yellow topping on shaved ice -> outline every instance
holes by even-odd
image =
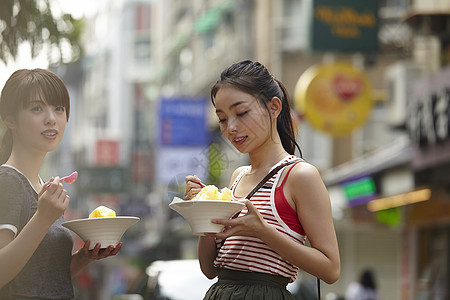
[[[89,218],[110,217],[116,217],[116,215],[115,211],[105,206],[98,206],[96,209],[89,214]]]
[[[213,185],[208,185],[204,187],[203,187],[201,191],[192,199],[195,200],[216,200],[231,201],[232,197],[231,190],[226,187],[222,189],[219,191],[217,187]]]
[[[221,200],[231,201],[232,197],[232,195],[231,190],[225,187],[221,191]]]

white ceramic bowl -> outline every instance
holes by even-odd
[[[168,206],[183,216],[190,226],[193,234],[196,235],[204,235],[204,233],[217,233],[223,231],[223,225],[210,223],[212,219],[229,219],[238,212],[245,206],[243,203],[235,201],[211,200],[185,200],[175,197],[173,201]]]
[[[75,233],[83,239],[84,241],[91,240],[90,249],[95,247],[96,243],[100,243],[102,248],[106,248],[110,245],[116,246],[127,229],[132,225],[139,221],[139,217],[119,216],[114,217],[109,217],[89,218],[73,220],[62,223],[62,225]]]

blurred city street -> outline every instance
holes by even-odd
[[[321,282],[322,300],[344,300],[348,286],[357,281],[364,270],[373,271],[380,300],[450,300],[450,1],[418,0],[124,0],[94,1],[95,5],[69,0],[50,0],[55,12],[72,13],[80,22],[79,50],[69,52],[70,45],[62,44],[59,60],[53,60],[45,47],[35,59],[28,59],[27,46],[16,59],[0,60],[1,87],[16,68],[47,68],[60,76],[68,88],[71,100],[71,113],[61,145],[46,157],[40,174],[44,179],[78,170],[78,180],[67,188],[71,201],[65,213],[65,220],[85,218],[99,205],[105,205],[121,216],[135,216],[141,219],[122,235],[123,246],[118,255],[91,264],[73,280],[76,300],[103,300],[200,299],[215,280],[202,279],[197,260],[197,238],[182,216],[168,207],[174,197],[184,198],[185,176],[195,174],[205,183],[225,188],[235,168],[250,163],[221,134],[210,91],[223,69],[242,59],[258,60],[286,85],[290,96],[298,143],[304,159],[317,167],[329,192],[341,261],[340,279],[332,285]],[[315,292],[315,278],[301,271],[296,282],[289,284],[289,290],[300,300],[309,288]],[[84,242],[74,233],[74,251]],[[179,272],[174,272],[172,261],[178,262]]]

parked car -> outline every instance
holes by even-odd
[[[211,285],[217,281],[217,278],[212,280],[207,279],[205,275],[201,272],[198,259],[187,259],[183,260],[154,261],[145,271],[148,277],[147,288],[144,299],[147,300],[188,300],[203,299],[204,295]],[[286,288],[298,299],[303,299],[299,293],[298,289],[299,287],[298,283],[291,283]],[[317,292],[312,289],[312,293]]]
[[[188,259],[184,260],[155,261],[145,270],[148,277],[147,290],[144,298],[147,300],[185,300],[202,299],[208,289],[216,280],[210,280],[206,278],[200,269],[199,261],[196,259]]]

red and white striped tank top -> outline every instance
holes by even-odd
[[[290,282],[293,282],[297,276],[298,268],[285,260],[258,238],[242,236],[233,236],[226,239],[222,247],[220,239],[217,241],[218,253],[214,263],[215,268],[224,268],[243,271],[259,272],[279,275],[290,278]],[[297,242],[304,244],[306,240],[306,236],[296,232],[290,228],[282,219],[277,211],[275,203],[275,191],[282,173],[285,167],[283,167],[273,176],[252,196],[250,200],[260,213],[266,222],[274,227],[280,232]],[[236,186],[244,174],[248,171],[250,167],[248,167],[239,174],[231,186],[235,200],[234,191]],[[272,169],[283,163],[293,160],[299,160],[296,156],[291,155],[286,157],[275,165]],[[239,216],[243,216],[248,212],[245,207],[241,212]]]

